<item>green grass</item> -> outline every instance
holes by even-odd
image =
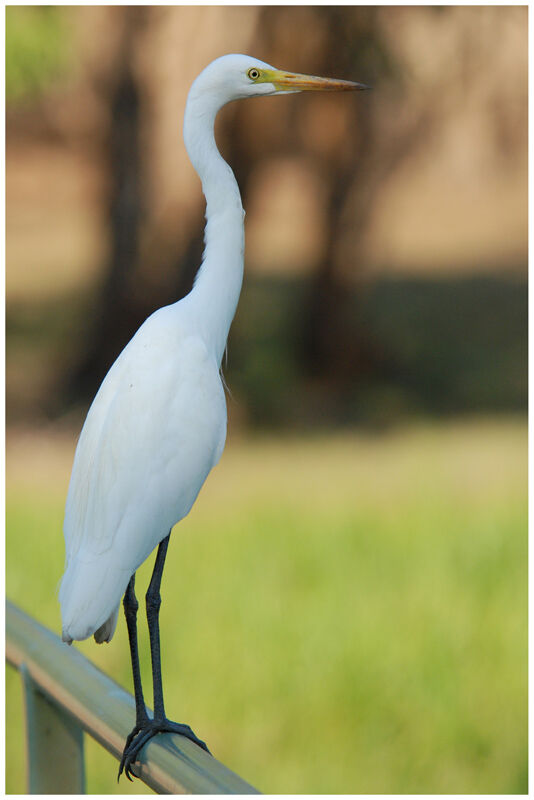
[[[169,715],[190,724],[221,760],[266,793],[523,793],[527,791],[527,551],[526,424],[514,420],[419,427],[379,436],[349,434],[315,438],[232,440],[191,515],[174,533],[162,589],[163,666]],[[71,452],[53,438],[8,442],[7,595],[55,631],[61,628],[55,590],[64,563],[60,521]],[[17,674],[7,671],[7,792],[25,792],[22,702]],[[81,644],[79,649],[127,688],[131,686],[126,635],[122,620],[112,645]],[[89,793],[142,792],[142,784],[115,783],[116,763],[92,742],[87,742]],[[147,635],[142,631],[143,670],[148,675]],[[140,570],[139,586],[146,585],[151,564]]]

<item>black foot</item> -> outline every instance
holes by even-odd
[[[175,733],[185,736],[207,752],[210,752],[204,742],[197,737],[189,726],[185,724],[175,723],[165,718],[160,720],[149,719],[139,727],[137,724],[127,738],[120,764],[118,776],[119,779],[123,771],[128,779],[132,780],[131,775],[137,777],[131,768],[134,763],[141,748],[153,737],[157,734],[166,732]]]

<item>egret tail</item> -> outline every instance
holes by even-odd
[[[131,576],[131,571],[110,563],[104,563],[102,558],[84,557],[83,553],[79,553],[68,566],[63,577],[59,594],[62,618],[62,639],[69,644],[74,640],[84,640],[93,635],[98,643],[111,640],[115,631],[120,603]]]

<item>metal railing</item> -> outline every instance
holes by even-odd
[[[119,760],[135,715],[135,704],[132,696],[96,667],[74,648],[65,646],[58,637],[7,600],[6,615],[6,659],[22,673],[26,711],[28,772],[28,793],[33,794],[82,794],[85,789],[85,774],[83,744],[83,731],[87,732]],[[154,792],[166,794],[196,793],[207,794],[258,794],[257,790],[185,737],[173,734],[160,734],[145,746],[135,767],[136,773]]]

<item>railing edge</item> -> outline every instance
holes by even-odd
[[[7,599],[6,604],[6,660],[18,670],[23,664],[34,683],[45,696],[74,718],[81,727],[118,759],[127,734],[131,728],[135,705],[133,697],[74,648],[67,646],[53,633]],[[261,793],[239,776],[186,738],[175,734],[163,734],[148,743],[144,749],[139,764],[138,777],[157,793],[256,794]]]

